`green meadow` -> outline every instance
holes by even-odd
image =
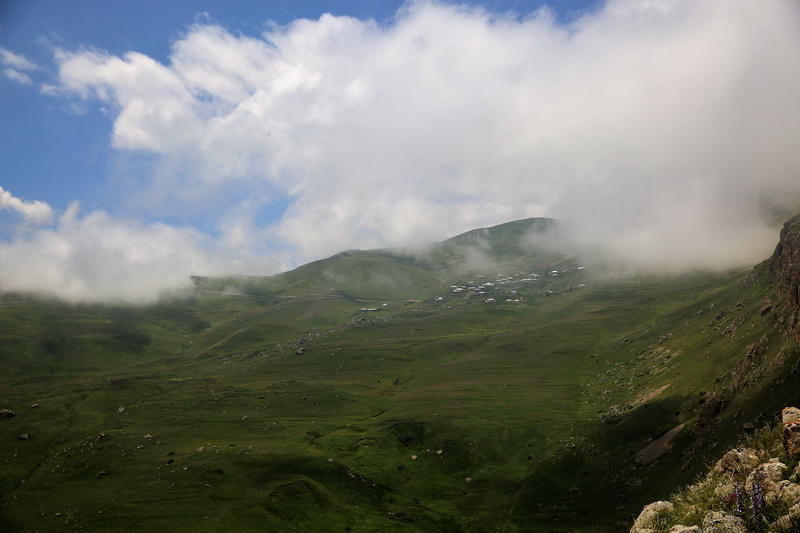
[[[421,251],[352,251],[269,278],[197,278],[192,292],[147,307],[73,304],[9,293],[0,298],[0,407],[17,415],[0,422],[0,531],[439,531],[443,532],[622,531],[644,504],[665,495],[696,476],[719,453],[742,436],[746,425],[763,426],[787,399],[799,401],[798,349],[777,330],[772,313],[764,308],[772,283],[765,269],[672,276],[638,275],[582,264],[527,237],[545,234],[552,223],[536,218],[469,233]]]

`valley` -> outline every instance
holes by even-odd
[[[782,406],[800,401],[800,352],[792,333],[791,302],[774,283],[776,261],[737,271],[676,275],[637,274],[603,265],[587,264],[542,242],[554,223],[545,219],[529,219],[464,234],[421,251],[351,251],[268,278],[196,278],[193,292],[146,307],[67,303],[19,294],[0,295],[0,406],[16,415],[0,422],[0,529],[18,531],[236,530],[243,531],[626,531],[643,505],[688,483],[722,452],[753,429],[770,425]]]

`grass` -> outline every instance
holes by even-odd
[[[1,408],[12,408],[18,416],[0,423],[0,529],[27,531],[61,530],[274,531],[619,531],[647,502],[662,498],[697,475],[724,446],[739,439],[743,420],[762,421],[799,391],[797,376],[783,372],[799,355],[760,311],[770,280],[743,272],[662,277],[600,278],[562,257],[508,252],[520,273],[542,272],[541,281],[497,284],[495,305],[449,291],[483,274],[461,268],[469,244],[499,254],[540,220],[455,239],[425,261],[386,252],[350,252],[274,278],[199,280],[195,296],[146,308],[79,306],[8,295],[0,299]],[[671,452],[649,465],[635,465],[634,454],[682,422],[687,424]],[[725,406],[701,428],[708,406],[722,401]],[[744,355],[766,335],[768,339],[752,358]],[[564,271],[557,278],[543,275],[554,268]],[[521,302],[504,302],[514,289]],[[383,310],[365,313],[360,308],[377,306]]]

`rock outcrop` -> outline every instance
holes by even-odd
[[[795,339],[800,341],[800,215],[796,215],[786,222],[780,233],[780,240],[769,262],[769,269],[774,278],[775,288],[779,295],[786,300],[785,307],[787,324]]]
[[[800,459],[800,409],[793,407],[788,407],[783,409],[782,414],[782,420],[784,427],[782,442],[785,450],[788,456],[793,459]]]

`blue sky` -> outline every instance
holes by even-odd
[[[800,142],[800,65],[800,5],[791,0],[753,2],[660,0],[462,1],[169,1],[10,1],[0,5],[0,290],[43,290],[74,300],[152,301],[162,290],[185,286],[191,274],[268,274],[346,249],[417,245],[470,229],[529,216],[553,216],[568,222],[570,243],[645,268],[671,271],[744,265],[761,258],[774,243],[775,222],[764,214],[800,207],[797,146]]]

